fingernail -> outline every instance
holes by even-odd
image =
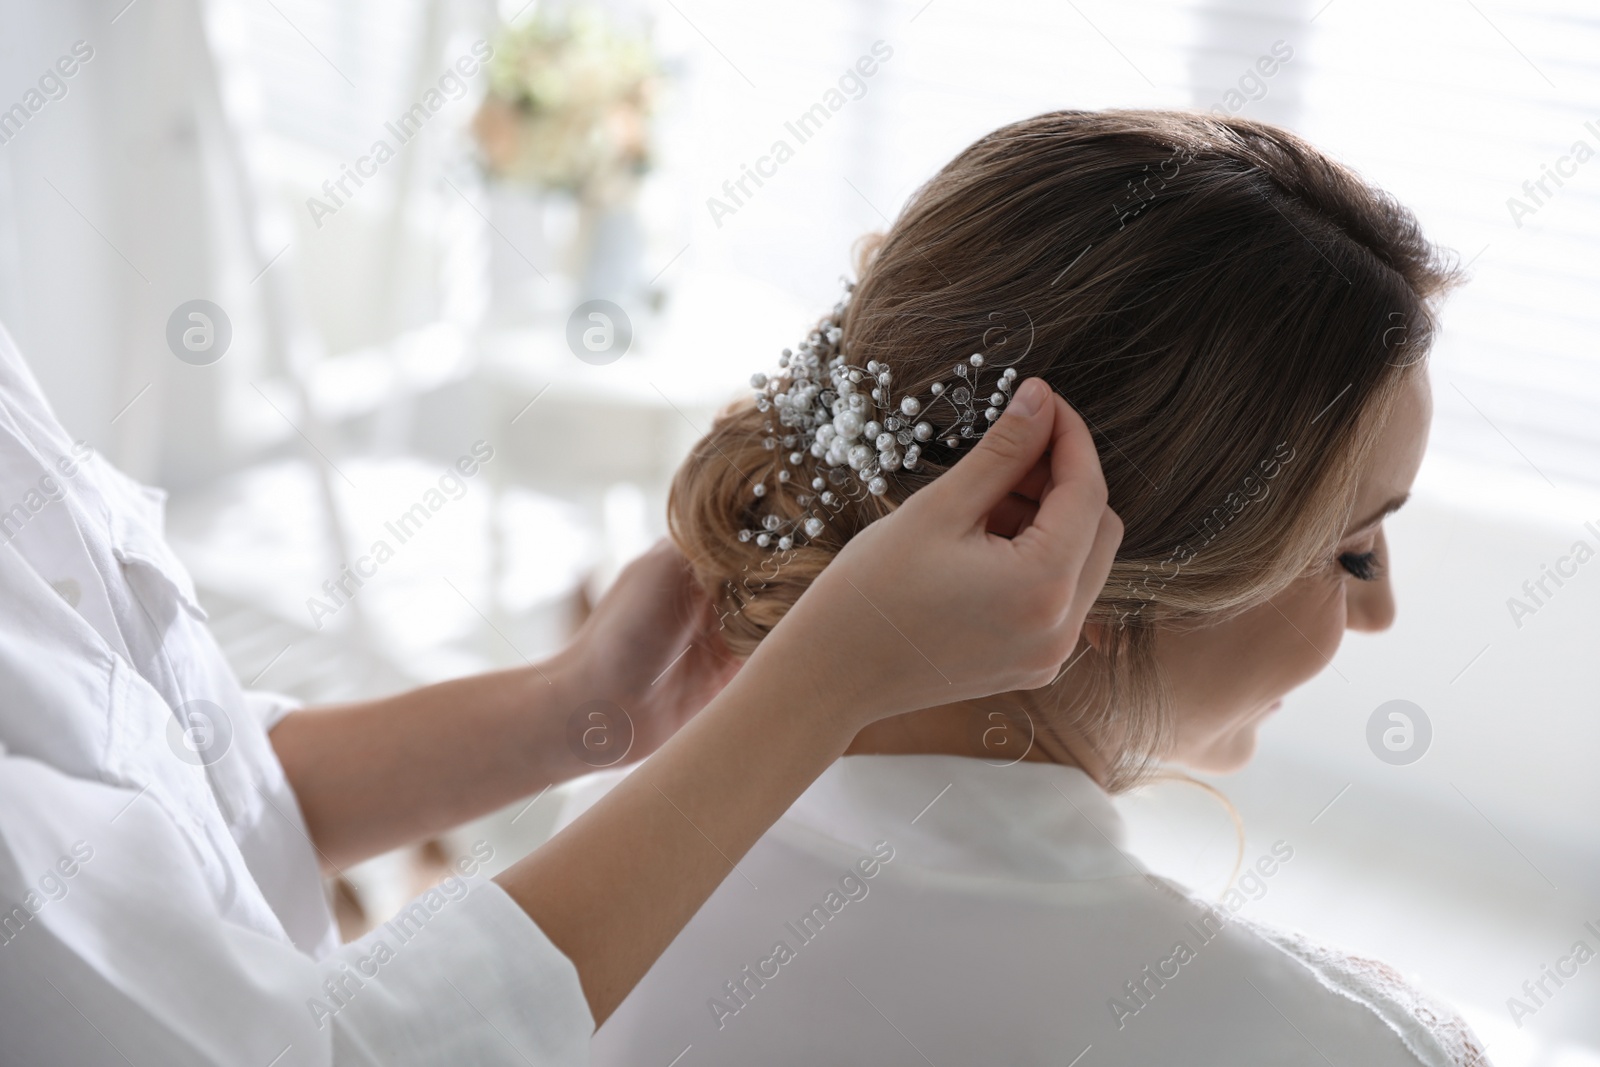
[[[1044,382],[1037,378],[1030,378],[1020,387],[1007,409],[1025,417],[1030,417],[1039,411],[1049,391]]]

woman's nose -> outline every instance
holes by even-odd
[[[1358,632],[1377,633],[1391,628],[1396,615],[1396,606],[1390,574],[1387,546],[1381,534],[1374,545],[1384,565],[1383,572],[1376,580],[1366,581],[1351,580],[1346,582],[1347,612],[1347,629]]]
[[[1347,629],[1357,632],[1374,633],[1385,631],[1392,626],[1397,611],[1390,581],[1386,577],[1369,583],[1351,583],[1358,588],[1352,588],[1347,595]]]

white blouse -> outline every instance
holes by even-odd
[[[5,330],[0,329],[0,1064],[140,1065],[585,1064],[592,1021],[573,967],[504,892],[481,876],[483,849],[389,924],[340,947],[306,826],[266,731],[293,706],[288,700],[242,690],[205,624],[190,578],[162,539],[162,495],[127,479],[60,428]]]
[[[1244,921],[1229,901],[1210,906],[1147,871],[1124,852],[1121,822],[1108,796],[1080,770],[1037,762],[997,767],[981,760],[947,756],[851,756],[836,762],[747,856],[595,1037],[596,1067],[861,1064],[954,1067],[988,1064],[1090,1067],[1172,1065],[1440,1066],[1485,1063],[1465,1025],[1383,968]],[[1292,860],[1292,847],[1281,843],[1255,867],[1259,879]],[[573,817],[616,779],[583,786],[563,817]]]

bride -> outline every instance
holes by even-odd
[[[1432,410],[1424,365],[1439,299],[1457,277],[1406,209],[1294,135],[1261,123],[1175,112],[1052,112],[998,130],[973,143],[921,189],[887,235],[864,244],[853,291],[771,378],[755,375],[756,397],[726,412],[677,473],[670,504],[671,530],[705,587],[721,599],[729,647],[748,655],[844,542],[947,469],[1008,401],[1014,382],[1039,375],[1067,399],[1092,427],[1124,541],[1075,654],[1049,688],[914,713],[871,726],[745,858],[595,1038],[595,1064],[1055,1064],[1485,1064],[1466,1025],[1385,967],[1249,921],[1148,873],[1126,850],[1112,798],[1172,763],[1212,773],[1236,770],[1252,757],[1257,729],[1288,693],[1324,669],[1346,630],[1384,631],[1395,616],[1383,520],[1405,501],[1424,450]],[[1268,879],[1294,852],[1285,842],[1253,861],[1244,879]]]

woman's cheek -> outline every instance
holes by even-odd
[[[1289,643],[1285,649],[1287,666],[1292,662],[1295,679],[1291,688],[1310,680],[1326,668],[1339,648],[1346,626],[1345,581],[1341,578],[1304,578],[1274,602],[1283,615],[1285,638]]]

